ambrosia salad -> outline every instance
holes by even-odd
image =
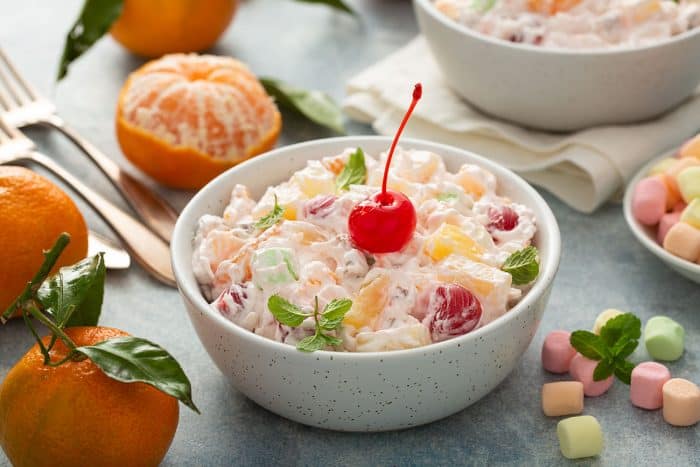
[[[425,151],[396,149],[387,182],[389,188],[404,194],[415,208],[415,227],[399,251],[376,254],[359,247],[352,218],[359,206],[380,190],[387,154],[381,154],[378,160],[358,148],[350,148],[338,155],[310,161],[287,181],[269,188],[259,201],[252,200],[245,185],[235,185],[230,202],[222,216],[206,215],[200,219],[195,239],[194,272],[212,306],[226,318],[248,330],[273,340],[298,346],[302,350],[384,351],[419,347],[466,333],[503,315],[521,297],[522,289],[513,284],[530,282],[537,273],[536,252],[530,245],[537,228],[532,210],[498,195],[495,175],[477,166],[465,164],[455,173],[448,172],[440,155]],[[369,232],[368,241],[379,245],[366,247],[374,250],[386,240],[379,230]],[[411,220],[396,225],[403,229]]]
[[[642,46],[658,42],[697,27],[700,23],[700,3],[692,0],[476,0],[433,0],[437,9],[453,20],[483,34],[509,41],[534,45],[575,49]]]

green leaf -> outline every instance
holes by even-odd
[[[91,346],[78,347],[77,351],[88,357],[109,377],[118,381],[126,383],[140,382],[150,385],[167,394],[174,397],[196,412],[200,412],[192,400],[190,382],[180,365],[169,353],[159,346],[145,339],[133,337],[121,337],[107,340]]]
[[[4,323],[19,309],[21,309],[26,301],[30,300],[47,277],[65,248],[66,248],[70,241],[70,235],[67,233],[61,233],[51,249],[43,251],[44,260],[39,270],[28,283],[18,298],[14,300],[10,306],[0,315],[0,323]]]
[[[634,364],[628,361],[623,360],[619,360],[615,362],[614,373],[616,377],[624,383],[628,385],[631,383],[631,374],[635,366]]]
[[[66,38],[57,76],[58,82],[65,77],[69,66],[72,62],[83,54],[102,37],[108,32],[112,25],[119,17],[122,11],[124,0],[85,0],[83,7],[78,18],[71,28]]]
[[[612,355],[617,359],[625,359],[633,353],[636,349],[638,345],[638,340],[620,340],[612,347],[611,351]]]
[[[600,381],[604,380],[613,374],[613,365],[610,365],[607,360],[601,360],[597,365],[594,371],[593,376],[593,381]]]
[[[271,78],[260,78],[260,81],[269,95],[273,97],[280,106],[297,112],[304,116],[316,124],[326,127],[339,133],[344,134],[345,132],[342,121],[342,114],[340,109],[336,103],[327,95],[319,91],[309,91],[291,86],[278,80]]]
[[[327,344],[326,336],[319,333],[314,334],[316,335],[306,337],[297,343],[297,349],[304,352],[313,352],[324,348]]]
[[[85,259],[71,266],[61,268],[57,273],[46,280],[37,291],[37,296],[49,316],[59,328],[70,326],[96,326],[99,320],[103,300],[105,273],[105,266],[102,253]]]
[[[436,197],[438,201],[445,202],[458,199],[458,195],[454,193],[450,193],[446,192],[445,193],[441,193]]]
[[[518,285],[526,285],[533,281],[539,274],[538,250],[533,246],[529,246],[514,253],[506,259],[502,267],[503,271],[511,274],[513,284]]]
[[[349,299],[334,299],[325,306],[323,314],[319,317],[319,326],[325,330],[334,330],[338,328],[342,322],[346,313],[352,308],[352,301]]]
[[[348,161],[343,170],[336,179],[336,186],[338,190],[348,190],[350,185],[365,184],[367,170],[366,167],[364,153],[360,147],[355,152],[351,154]]]
[[[321,334],[324,339],[328,345],[335,346],[342,344],[342,339],[330,335],[322,334]]]
[[[266,215],[259,219],[254,225],[258,229],[266,230],[267,228],[271,227],[279,222],[283,216],[284,210],[278,203],[277,197],[278,196],[274,195],[274,206],[272,210]]]
[[[626,341],[634,339],[639,339],[641,336],[641,320],[632,313],[625,313],[608,320],[601,330],[600,335],[601,339],[610,347],[615,346],[618,341],[622,340]]]
[[[341,0],[296,0],[296,1],[305,3],[322,4],[349,14],[353,15],[357,14],[350,7]]]
[[[609,351],[599,336],[588,331],[582,330],[572,332],[570,339],[570,345],[585,357],[592,360],[600,360],[608,357]]]
[[[293,327],[299,326],[310,315],[303,312],[301,308],[293,304],[279,295],[272,295],[268,300],[268,309],[281,324]]]

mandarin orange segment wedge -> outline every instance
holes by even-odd
[[[224,170],[248,158],[270,149],[275,144],[281,128],[281,117],[279,111],[258,80],[244,64],[231,58],[205,55],[175,54],[148,63],[130,75],[119,96],[116,120],[117,136],[124,155],[135,165],[157,181],[174,188],[199,188]]]
[[[390,278],[386,275],[378,275],[369,282],[363,285],[354,299],[351,310],[345,316],[343,322],[346,325],[352,326],[356,329],[367,327],[374,329],[376,321],[386,305],[388,298],[388,288],[390,284]]]
[[[557,13],[569,10],[579,4],[582,0],[528,0],[527,4],[530,11],[537,12],[542,14],[553,15]]]

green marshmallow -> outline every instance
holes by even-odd
[[[295,254],[291,248],[271,247],[258,250],[254,253],[251,263],[251,267],[253,274],[253,281],[259,288],[264,289],[293,282],[298,279]]]
[[[559,422],[557,426],[557,434],[562,454],[569,459],[575,459],[599,455],[603,447],[603,435],[600,425],[595,417],[586,415],[567,418]]]
[[[645,327],[644,334],[644,342],[648,352],[653,359],[665,361],[673,361],[679,359],[683,353],[684,347],[684,337],[685,333],[683,328],[680,324],[669,318],[664,316],[655,316],[648,321]]]

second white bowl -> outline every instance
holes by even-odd
[[[418,23],[449,86],[466,100],[486,113],[528,127],[558,131],[570,131],[598,125],[633,123],[652,118],[674,107],[692,94],[700,81],[700,27],[652,46],[605,50],[585,50],[551,49],[508,42],[483,35],[455,22],[436,9],[431,0],[414,0]]]

